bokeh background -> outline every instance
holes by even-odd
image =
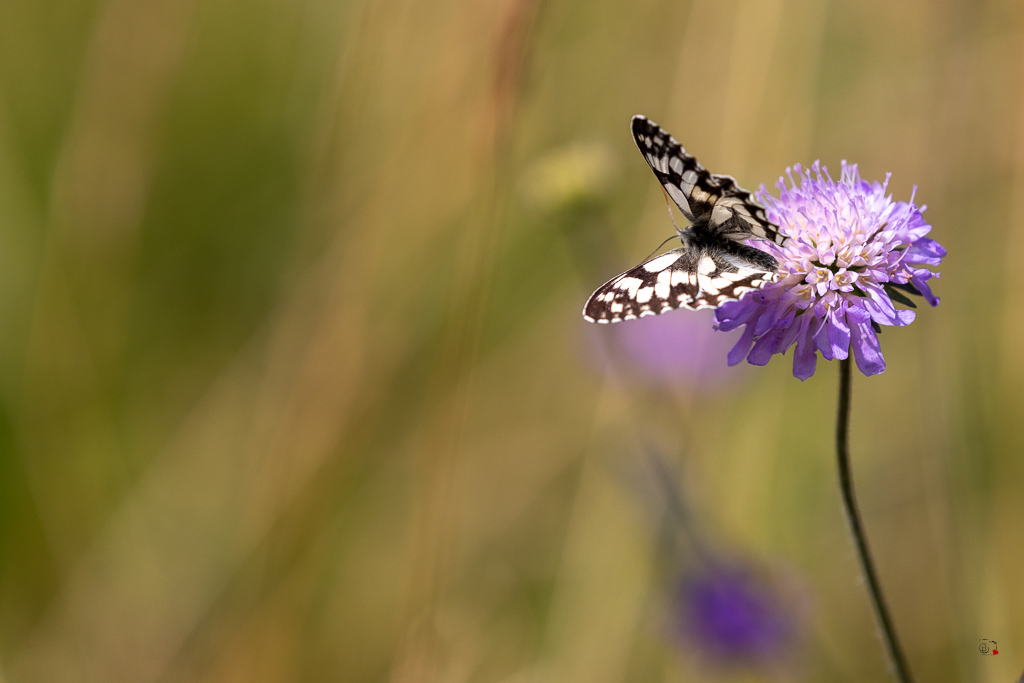
[[[433,0],[14,0],[0,3],[0,681],[344,681],[348,682],[885,681],[886,664],[840,508],[831,444],[838,368],[824,362],[806,384],[791,377],[789,356],[761,368],[723,366],[731,339],[698,312],[597,329],[579,316],[586,295],[673,234],[661,193],[627,132],[630,116],[643,112],[669,129],[708,167],[756,189],[795,163],[855,161],[869,180],[891,171],[894,198],[907,199],[913,187],[948,255],[934,288],[943,303],[881,338],[889,369],[875,378],[854,377],[853,462],[865,525],[917,681],[1014,681],[1024,669],[1024,498],[1021,265],[1024,248],[1024,5],[1014,0],[684,0]],[[738,576],[739,626],[701,628],[683,585]],[[759,628],[772,631],[753,652],[743,641]],[[979,638],[998,641],[1000,655],[981,656]]]

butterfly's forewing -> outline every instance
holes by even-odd
[[[731,176],[711,174],[665,130],[645,117],[637,115],[632,119],[632,131],[635,142],[668,194],[692,223],[706,223],[710,230],[735,240],[751,238],[766,239],[781,245],[787,240],[768,219],[763,207],[755,202],[750,192],[740,187]]]
[[[595,291],[586,304],[583,313],[584,317],[591,322],[610,323],[658,314],[680,308],[697,309],[715,307],[726,301],[737,299],[748,291],[759,288],[776,278],[775,272],[766,272],[764,268],[749,261],[739,252],[728,251],[728,245],[723,245],[723,250],[701,251],[686,246],[661,254],[614,278]]]
[[[632,133],[638,147],[666,191],[690,222],[701,222],[709,220],[716,201],[721,195],[721,189],[715,183],[711,174],[699,164],[693,156],[688,154],[678,142],[662,128],[645,117],[637,115],[632,118]]]

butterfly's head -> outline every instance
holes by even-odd
[[[681,243],[685,246],[689,244],[689,239],[690,231],[687,229],[691,226],[687,226],[684,228],[680,228],[676,225],[675,227],[678,239],[680,239]]]

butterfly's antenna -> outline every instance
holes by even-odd
[[[667,193],[662,187],[663,194],[665,197],[667,206],[671,221],[676,230],[676,235],[670,237],[665,240],[643,260],[648,260],[666,244],[670,241],[678,238],[683,243],[683,231],[675,223],[670,200],[670,199]]]
[[[670,218],[670,219],[678,234],[681,234],[681,231],[675,223],[672,208],[672,203],[670,198],[666,190],[662,186],[662,190]]]
[[[668,212],[672,223],[681,242],[686,242],[683,238],[683,233],[684,229],[680,229],[674,220],[674,214],[672,208],[672,200],[663,186],[662,188],[663,196],[664,196]]]
[[[674,239],[681,238],[678,234],[668,238],[665,240],[642,261],[646,261],[653,257],[665,244]]]

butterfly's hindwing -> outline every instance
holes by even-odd
[[[661,254],[614,278],[601,287],[590,297],[583,311],[584,317],[591,322],[610,323],[653,315],[680,308],[695,310],[717,306],[726,301],[738,299],[744,293],[759,288],[776,278],[775,272],[766,272],[763,266],[751,262],[726,239],[718,248],[706,249],[684,247]]]
[[[768,218],[765,209],[754,201],[750,192],[738,186],[730,176],[715,176],[723,188],[723,196],[716,201],[710,223],[720,234],[737,239],[752,237],[771,241],[781,246],[785,244],[787,239]]]
[[[751,262],[731,249],[705,252],[702,256],[698,268],[701,291],[697,299],[701,305],[694,308],[716,307],[725,302],[739,299],[744,293],[762,288],[766,284],[775,280],[778,275],[772,270],[767,272],[762,265]]]
[[[654,315],[688,305],[700,290],[697,283],[696,252],[687,248],[678,248],[657,256],[608,281],[593,294],[586,304],[583,313],[584,317],[591,322],[608,323]]]

